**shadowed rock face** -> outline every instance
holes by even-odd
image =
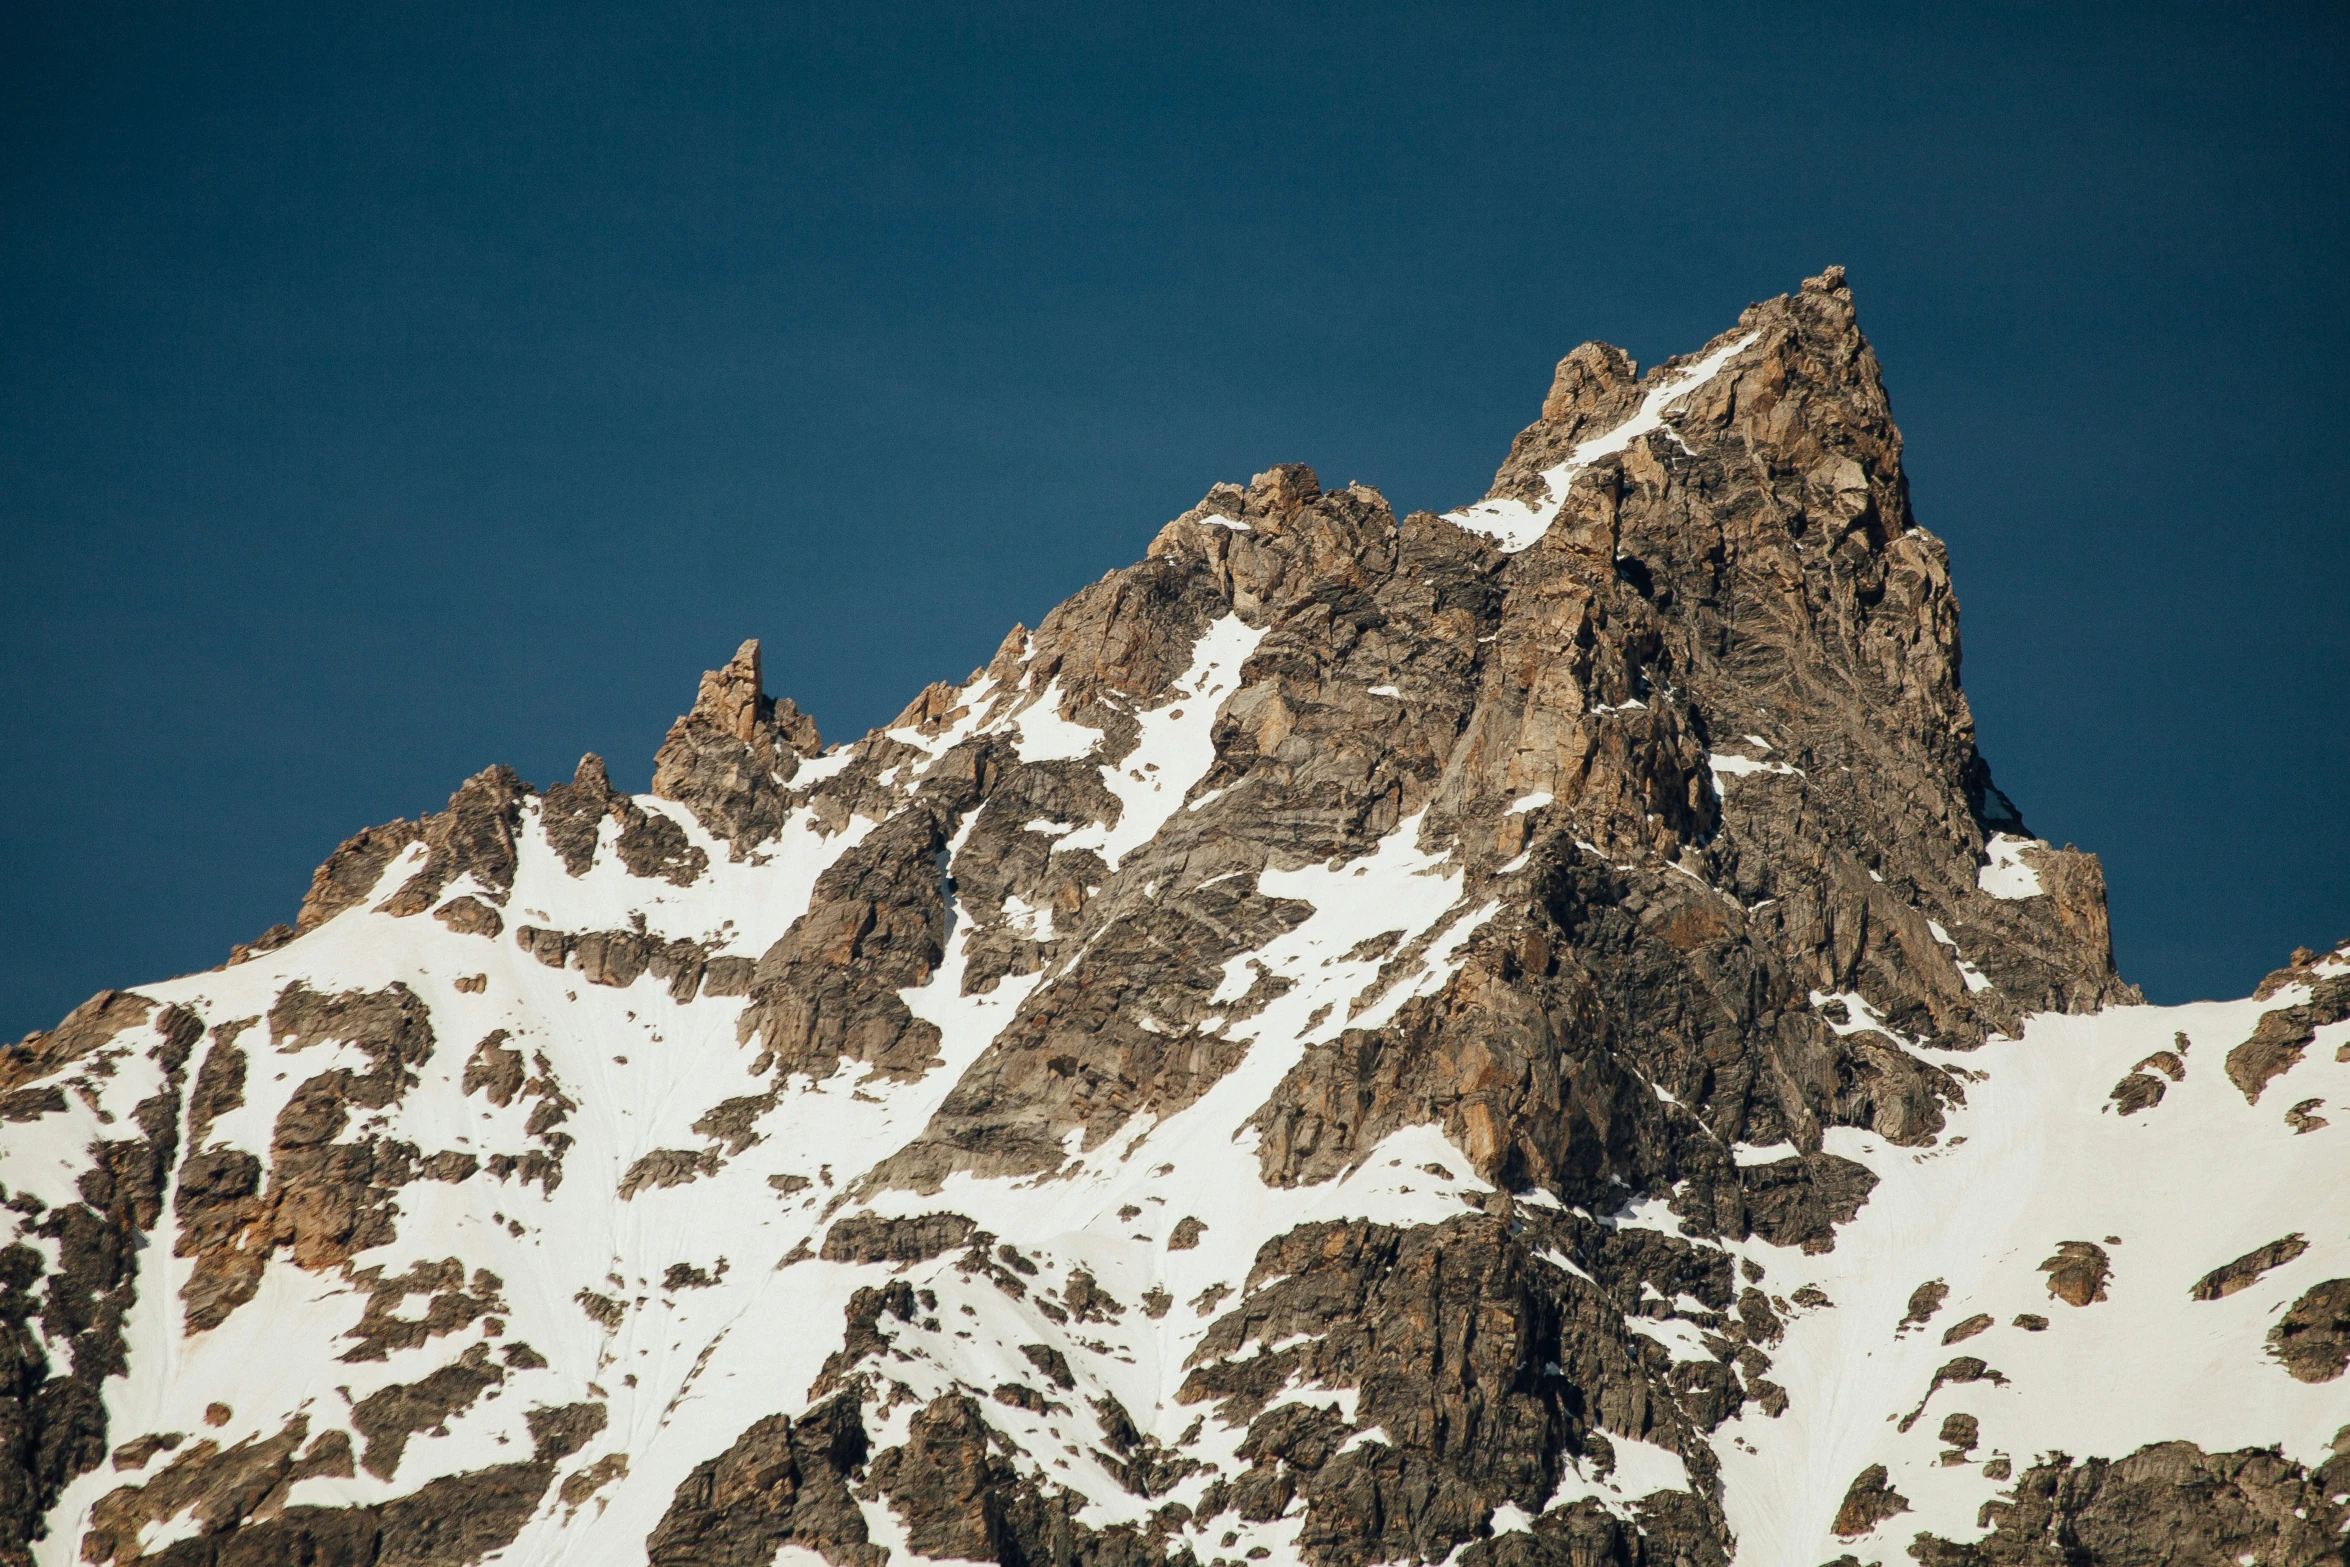
[[[0,1182],[18,1239],[0,1254],[0,1567],[43,1538],[106,1563],[606,1561],[764,1564],[788,1547],[849,1567],[906,1557],[1094,1567],[1421,1562],[1708,1567],[1784,1549],[1972,1563],[2149,1559],[2197,1496],[2223,1499],[2195,1538],[2278,1562],[2319,1561],[2338,1460],[2165,1446],[2025,1469],[1993,1394],[2015,1387],[2009,1333],[2103,1333],[2156,1241],[2061,1226],[2008,1243],[2022,1294],[1994,1299],[1962,1267],[1873,1251],[1872,1205],[1909,1203],[1985,1125],[1969,1096],[2028,1017],[2122,1007],[2095,858],[2032,841],[1975,746],[1944,547],[1915,521],[1879,367],[1835,268],[1646,375],[1604,344],[1571,352],[1480,503],[1440,518],[1289,465],[1222,486],[960,684],[930,686],[888,727],[829,752],[744,643],[667,734],[646,798],[617,793],[597,757],[543,792],[493,767],[432,815],[359,833],[319,870],[298,920],[153,998],[110,992],[0,1058]],[[2312,1388],[2350,1359],[2343,1293],[2315,1221],[2270,1214],[2161,1284],[2181,1311],[2259,1309],[2242,1374]],[[2304,952],[2228,1040],[2127,1054],[2081,1100],[2118,1127],[2167,1127],[2211,1080],[2248,1114],[2342,1022],[2342,964]],[[1925,1356],[1838,1447],[1815,1337],[1849,1321],[1852,1360]],[[1788,1492],[1800,1543],[1742,1536],[1741,1486]],[[1954,1543],[1944,1471],[2004,1508]],[[1797,1427],[1840,1455],[1758,1471]],[[2324,1127],[2302,1097],[2279,1139]],[[304,1370],[238,1380],[257,1355]]]

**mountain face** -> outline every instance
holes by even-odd
[[[616,793],[597,758],[543,792],[493,767],[431,817],[362,831],[320,868],[299,915],[209,972],[100,996],[0,1057],[0,1561],[189,1567],[566,1562],[863,1567],[952,1559],[1037,1567],[1448,1562],[1462,1567],[2341,1562],[2350,1514],[2350,1130],[2322,1111],[2350,1099],[2350,950],[2299,954],[2247,1000],[2154,1009],[2115,975],[2096,859],[2035,840],[1976,750],[1944,546],[1914,521],[1880,371],[1835,268],[1647,374],[1603,344],[1573,351],[1482,501],[1439,518],[1289,466],[1223,486],[959,685],[932,685],[888,728],[829,750],[744,644],[667,736],[648,797]]]

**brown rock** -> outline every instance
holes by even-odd
[[[839,1398],[811,1410],[796,1423],[778,1414],[754,1423],[721,1455],[698,1466],[680,1485],[666,1514],[645,1543],[653,1567],[766,1567],[785,1543],[797,1543],[841,1567],[880,1567],[887,1553],[869,1544],[863,1516],[849,1489],[849,1475],[865,1466],[868,1441],[853,1398]]]
[[[513,882],[521,806],[530,789],[509,769],[499,765],[473,776],[451,798],[447,809],[417,823],[407,841],[422,843],[428,851],[424,863],[379,908],[395,916],[412,915],[433,907],[449,884],[467,875],[488,891],[491,901],[502,902]],[[362,899],[368,892],[356,886],[356,876],[372,863],[380,869],[393,855],[372,858],[376,850],[397,840],[407,824],[395,823],[357,855],[351,876],[338,881],[337,863],[353,846],[347,843],[320,871],[297,924],[304,932],[341,910],[328,905],[347,891]]]
[[[872,1465],[873,1481],[906,1525],[908,1548],[924,1557],[1000,1562],[1005,1542],[1004,1475],[989,1455],[990,1433],[976,1406],[966,1397],[950,1394],[935,1400],[914,1416],[906,1444],[879,1455]]]
[[[1977,1313],[1955,1324],[1944,1332],[1941,1340],[1946,1346],[1954,1344],[1982,1333],[1994,1325],[1994,1318],[1988,1313]]]
[[[511,1103],[523,1087],[525,1076],[521,1052],[505,1043],[511,1037],[507,1030],[496,1029],[482,1039],[467,1060],[462,1079],[462,1091],[469,1096],[478,1091],[484,1093],[492,1106],[502,1108]]]
[[[485,1390],[502,1383],[506,1373],[488,1360],[489,1345],[476,1342],[458,1359],[414,1383],[388,1386],[353,1405],[350,1420],[365,1442],[359,1466],[380,1480],[393,1478],[410,1436],[424,1430],[446,1435],[446,1420],[469,1409]]]
[[[434,917],[458,934],[494,937],[503,931],[503,918],[494,908],[474,897],[464,896],[449,901],[434,910]]]
[[[2344,1506],[2332,1498],[2343,1491],[2268,1451],[2207,1454],[2188,1442],[2162,1442],[2115,1461],[2095,1457],[2080,1463],[2060,1454],[2023,1472],[2007,1496],[1986,1503],[1982,1513],[1991,1533],[1963,1545],[1921,1534],[1909,1549],[1923,1567],[2034,1567],[2068,1561],[2103,1563],[2234,1563],[2252,1560],[2270,1567],[2315,1567],[2340,1561]]]
[[[1977,1356],[1960,1356],[1952,1359],[1937,1370],[1927,1391],[1917,1407],[1899,1421],[1896,1430],[1905,1434],[1923,1414],[1927,1405],[1942,1386],[1988,1381],[1996,1385],[2006,1385],[2009,1379]]]
[[[1831,1525],[1831,1532],[1841,1538],[1855,1538],[1869,1533],[1887,1519],[1909,1510],[1909,1502],[1889,1486],[1887,1469],[1881,1464],[1868,1466],[1853,1481]]]
[[[2309,1248],[2305,1237],[2297,1232],[2251,1251],[2207,1273],[2190,1291],[2192,1298],[2199,1301],[2218,1300],[2250,1286],[2265,1272],[2295,1259]]]
[[[216,1536],[234,1531],[270,1496],[311,1475],[352,1475],[349,1438],[339,1431],[326,1431],[306,1446],[309,1420],[297,1413],[274,1436],[249,1438],[225,1450],[209,1438],[197,1441],[176,1456],[164,1470],[142,1484],[120,1487],[98,1499],[81,1542],[81,1558],[86,1562],[126,1567],[141,1559],[140,1532],[185,1511],[193,1513],[203,1533]]]
[[[2134,1071],[2116,1083],[2109,1096],[2122,1116],[2127,1116],[2159,1105],[2167,1088],[2162,1079],[2149,1073]]]
[[[2318,1028],[2350,1018],[2350,974],[2315,980],[2309,1002],[2264,1013],[2250,1037],[2230,1050],[2224,1066],[2230,1081],[2245,1095],[2248,1103],[2256,1103],[2268,1083],[2297,1064]]]
[[[1905,1332],[1910,1328],[1922,1326],[1936,1314],[1948,1296],[1949,1290],[1946,1281],[1935,1279],[1922,1284],[1911,1294],[1905,1314],[1897,1327],[1897,1333]]]
[[[2297,1380],[2313,1383],[2335,1380],[2350,1363],[2350,1279],[2333,1279],[2316,1284],[2296,1300],[2269,1330],[2267,1348]]]
[[[871,1215],[853,1215],[834,1222],[825,1235],[820,1254],[826,1261],[863,1263],[878,1262],[910,1263],[927,1260],[972,1243],[978,1230],[971,1219],[954,1213],[932,1213],[904,1218],[887,1218]]]
[[[582,876],[593,864],[602,823],[609,818],[617,827],[615,851],[631,875],[663,879],[682,886],[696,882],[707,867],[707,857],[672,820],[639,807],[633,799],[612,789],[603,759],[591,753],[581,759],[571,783],[550,788],[541,799],[541,822],[550,844],[563,859],[569,875]]]
[[[641,1156],[630,1165],[616,1190],[616,1196],[624,1202],[646,1188],[663,1189],[690,1182],[700,1177],[716,1173],[723,1161],[715,1149],[692,1150],[658,1149]]]
[[[149,999],[129,992],[103,990],[71,1011],[52,1031],[32,1034],[0,1054],[0,1090],[7,1090],[59,1071],[105,1045],[124,1030],[143,1024],[157,1005]]]
[[[884,824],[819,877],[808,909],[760,960],[738,1028],[739,1038],[757,1037],[780,1076],[795,1073],[826,1077],[845,1056],[897,1077],[920,1076],[934,1057],[939,1034],[935,1026],[914,1017],[899,992],[925,983],[942,957],[948,911],[936,858],[951,836],[953,817],[940,810],[916,808]]]
[[[2106,1286],[2111,1272],[2108,1255],[2100,1245],[2080,1241],[2061,1242],[2056,1253],[2039,1265],[2039,1270],[2048,1274],[2047,1288],[2052,1296],[2076,1307],[2083,1307],[2107,1298]]]

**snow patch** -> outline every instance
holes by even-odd
[[[1135,714],[1141,729],[1139,742],[1125,758],[1102,766],[1103,783],[1119,800],[1122,808],[1114,825],[1095,825],[1073,831],[1054,845],[1056,851],[1090,847],[1114,870],[1129,852],[1151,840],[1214,761],[1213,726],[1217,709],[1239,685],[1241,668],[1265,633],[1228,614],[1208,627],[1194,646],[1192,664],[1176,683],[1175,694],[1154,708]]]
[[[1993,834],[1986,847],[1987,863],[1978,871],[1978,886],[1992,897],[2008,900],[2021,900],[2043,895],[2044,891],[2038,871],[2022,860],[2020,850],[2046,847],[2039,842],[2006,834]]]
[[[1752,759],[1725,752],[1710,752],[1708,758],[1709,765],[1717,775],[1742,776],[1761,773],[1768,774],[1806,776],[1803,770],[1787,763]]]

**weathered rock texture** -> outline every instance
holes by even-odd
[[[827,751],[745,642],[668,733],[646,797],[619,793],[596,756],[545,791],[492,767],[432,815],[359,833],[320,869],[298,915],[209,974],[100,997],[0,1058],[0,1556],[115,1563],[771,1562],[788,1547],[845,1567],[934,1558],[1077,1567],[1461,1561],[1463,1567],[1690,1567],[1911,1553],[1933,1563],[2334,1559],[2339,1462],[2309,1435],[2350,1354],[2349,1258],[2316,1085],[2350,1019],[2350,956],[2302,952],[2251,1001],[2172,1026],[2114,974],[2097,861],[2032,840],[1976,747],[1945,549],[1916,522],[1879,367],[1835,268],[1646,375],[1604,344],[1572,352],[1481,503],[1440,518],[1289,465],[1213,489],[1149,547],[863,740]],[[2275,1454],[2170,1443],[2068,1459],[2063,1387],[2024,1375],[2016,1334],[2101,1366],[2128,1354],[2169,1422],[2160,1346],[2109,1341],[2139,1291],[2199,1320],[2277,1417]],[[2272,1202],[2167,1245],[2134,1208],[2165,1166],[2079,1178],[2066,1157],[2140,1159],[2164,1137]],[[1866,1390],[1838,1393],[1822,1368],[1867,1365]]]

